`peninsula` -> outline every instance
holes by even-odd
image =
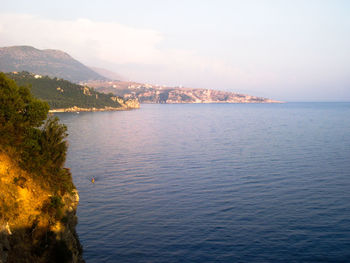
[[[62,79],[49,77],[27,72],[13,72],[5,74],[19,85],[24,86],[30,86],[31,91],[35,97],[47,102],[50,107],[50,112],[65,112],[88,111],[102,111],[125,110],[136,109],[140,107],[138,100],[133,98],[124,98],[110,94],[101,93],[85,85],[76,84]]]

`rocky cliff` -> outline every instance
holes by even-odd
[[[6,154],[0,151],[0,263],[25,263],[34,262],[38,263],[47,262],[71,262],[73,263],[84,262],[82,258],[82,248],[77,237],[75,227],[77,223],[76,210],[79,201],[79,197],[77,191],[67,192],[61,196],[54,193],[33,175],[21,169],[15,161]]]
[[[44,102],[37,99],[32,96],[28,87],[17,86],[15,82],[0,72],[0,263],[30,263],[59,262],[74,263],[83,262],[82,251],[75,229],[77,219],[75,214],[79,199],[69,169],[64,168],[67,152],[67,127],[59,122],[58,117],[48,116],[49,106]]]

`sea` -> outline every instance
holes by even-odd
[[[87,263],[112,262],[312,262],[350,262],[350,103],[287,103],[283,104],[157,104],[141,105],[141,109],[128,111],[66,113],[56,114],[68,128],[69,148],[66,165],[71,169],[74,181],[80,196],[77,231],[84,250],[84,258]]]

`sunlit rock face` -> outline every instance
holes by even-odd
[[[125,104],[127,109],[135,109],[140,108],[140,104],[138,99],[128,99],[126,100],[125,100],[124,104]]]
[[[76,210],[79,201],[79,197],[76,189],[69,193],[62,194],[54,193],[46,187],[45,182],[39,180],[32,175],[24,171],[6,154],[0,151],[0,263],[25,262],[71,262],[73,263],[84,262],[82,258],[82,249],[77,236],[75,229],[77,223]]]

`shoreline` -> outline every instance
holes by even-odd
[[[253,102],[236,102],[218,101],[210,101],[192,102],[171,102],[161,103],[146,101],[139,104],[280,104],[289,103],[285,101],[271,101]]]
[[[94,112],[115,111],[122,111],[138,109],[141,107],[138,104],[138,107],[115,107],[95,108],[96,107],[90,108],[81,108],[74,106],[75,107],[66,108],[50,109],[49,112],[52,113],[74,112]],[[144,102],[139,104],[280,104],[288,103],[283,101],[255,102],[221,102],[215,101],[217,102],[174,102],[164,103]]]
[[[50,113],[54,113],[73,112],[95,112],[112,111],[120,111],[131,110],[141,108],[139,107],[113,107],[95,108],[96,107],[90,108],[80,108],[75,106],[73,107],[68,108],[50,109],[49,111]]]

